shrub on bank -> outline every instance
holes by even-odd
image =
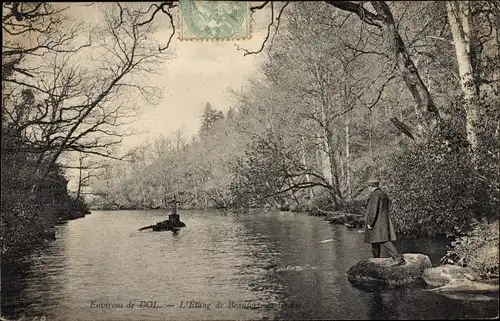
[[[43,204],[43,207],[40,209],[44,217],[49,217],[53,218],[54,225],[61,221],[76,219],[84,216],[90,212],[88,207],[83,200],[79,199],[75,199],[71,197],[67,196],[61,199],[53,200],[52,202]]]
[[[26,195],[22,198],[18,193],[17,198],[2,196],[2,204],[1,208],[2,212],[1,236],[2,246],[1,253],[7,255],[31,250],[35,246],[40,244],[55,237],[55,231],[54,226],[62,221],[75,219],[83,216],[89,212],[85,203],[81,200],[75,200],[68,196],[61,199],[49,199],[47,198],[35,200],[31,199]]]
[[[341,209],[342,212],[356,214],[365,214],[365,210],[367,201],[367,199],[354,199],[350,201],[347,201],[346,203]]]
[[[7,132],[2,132],[2,148],[6,148],[2,152],[1,159],[2,175],[0,201],[0,209],[2,217],[0,221],[1,254],[7,257],[22,252],[27,252],[46,240],[55,238],[55,231],[54,227],[60,220],[80,217],[88,211],[83,201],[73,199],[68,195],[67,186],[68,181],[64,176],[59,165],[54,165],[48,176],[42,183],[39,188],[33,191],[35,173],[34,169],[36,165],[35,159],[31,156],[13,148]]]
[[[313,212],[317,211],[318,208],[322,210],[329,211],[334,211],[336,210],[332,198],[331,194],[325,189],[317,189],[315,192],[314,197],[311,202],[311,206],[309,206],[310,208],[305,207],[309,211],[313,211]],[[305,202],[305,205],[309,205],[308,204],[309,199]]]
[[[490,214],[494,211],[491,193],[487,192],[475,174],[467,149],[467,142],[459,135],[453,135],[453,141],[445,141],[437,139],[424,143],[415,143],[401,148],[390,155],[387,177],[389,182],[388,187],[392,202],[392,210],[394,222],[400,233],[409,236],[433,236],[437,235],[456,236],[468,231],[473,220]]]
[[[475,223],[472,231],[463,236],[459,237],[452,243],[451,247],[442,261],[446,263],[469,267],[484,277],[488,277],[493,276],[498,277],[499,273],[499,221],[497,220],[488,224],[482,223]]]
[[[7,255],[28,251],[36,245],[42,243],[47,239],[54,235],[54,225],[51,218],[46,215],[40,215],[39,210],[41,209],[35,204],[27,201],[23,202],[11,203],[10,206],[2,206],[2,247],[1,251],[2,255]],[[5,211],[6,207],[10,207],[9,211]]]

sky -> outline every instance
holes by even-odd
[[[208,101],[216,109],[227,111],[234,102],[230,93],[230,89],[240,89],[245,83],[248,78],[258,76],[258,69],[260,62],[268,55],[264,53],[244,56],[244,52],[237,49],[236,44],[243,48],[250,50],[257,50],[264,40],[270,18],[268,10],[258,11],[253,15],[251,38],[246,40],[236,41],[183,41],[179,39],[179,22],[178,9],[174,9],[175,15],[176,34],[169,47],[174,56],[158,69],[164,69],[162,76],[151,75],[148,85],[159,86],[163,88],[163,100],[156,106],[148,105],[142,106],[140,117],[131,127],[137,134],[124,140],[123,148],[127,149],[147,140],[162,135],[168,135],[180,129],[184,130],[187,137],[197,134],[200,124],[200,116],[205,105]],[[70,15],[86,17],[86,23],[98,23],[99,12],[96,5],[87,6],[80,4],[72,3],[69,11]],[[163,23],[156,36],[164,46],[171,33],[168,17],[157,15]]]
[[[161,84],[165,88],[163,101],[157,106],[149,106],[145,108],[135,127],[143,132],[142,137],[168,134],[182,128],[186,129],[186,134],[191,135],[196,133],[199,129],[201,112],[208,101],[214,108],[227,111],[234,102],[228,90],[241,88],[249,77],[255,76],[258,72],[258,63],[264,55],[259,56],[251,55],[244,56],[242,51],[238,51],[233,41],[221,42],[182,41],[177,39],[171,44],[176,56],[168,62],[164,74],[160,77],[154,77],[154,84]],[[264,39],[263,33],[254,32],[252,39],[238,42],[241,47],[253,49],[257,48]],[[164,32],[166,40],[169,35],[169,30]]]
[[[267,56],[265,52],[258,55],[250,55],[244,56],[244,52],[237,49],[236,44],[241,47],[252,51],[259,49],[265,38],[270,17],[267,10],[257,11],[252,18],[250,39],[238,41],[180,41],[179,36],[179,17],[176,9],[175,23],[177,31],[169,47],[174,56],[157,69],[163,70],[162,75],[150,75],[147,85],[163,87],[163,100],[157,105],[148,105],[142,106],[139,118],[130,126],[136,134],[124,139],[122,147],[124,151],[161,135],[167,136],[180,129],[184,131],[186,138],[196,134],[200,126],[200,117],[207,101],[215,108],[226,112],[235,102],[230,93],[231,89],[240,89],[249,78],[258,77],[260,64]],[[99,23],[100,17],[99,5],[94,4],[89,6],[82,3],[60,3],[61,6],[71,6],[67,11],[69,16],[78,19],[84,17],[86,23],[90,24]],[[156,34],[162,45],[166,43],[171,33],[168,18],[158,16],[165,22]],[[76,189],[75,172],[68,170],[70,180],[69,189]]]

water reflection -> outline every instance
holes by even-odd
[[[376,320],[403,319],[405,318],[399,313],[401,312],[400,305],[400,301],[404,300],[406,291],[392,291],[384,292],[384,289],[379,287],[380,288],[374,288],[372,292],[371,299],[369,302],[369,319]]]
[[[225,216],[209,211],[180,212],[188,227],[176,232],[137,232],[137,228],[155,223],[166,215],[160,211],[123,211],[119,212],[96,212],[89,216],[60,226],[57,239],[47,248],[39,250],[16,267],[2,267],[2,312],[9,317],[44,315],[53,320],[169,320],[196,319],[216,320],[295,319],[389,319],[469,317],[484,317],[496,315],[496,307],[491,303],[479,302],[473,303],[454,300],[424,291],[419,287],[398,289],[356,287],[348,282],[345,273],[350,266],[371,255],[369,246],[363,243],[362,234],[341,226],[331,225],[318,218],[290,212],[275,213],[271,212],[250,216]],[[403,241],[397,247],[406,252],[420,252],[437,257],[444,255],[445,245],[428,241]],[[163,307],[159,309],[141,308],[91,308],[92,303],[120,303],[125,305],[129,302],[154,301]],[[327,239],[333,239],[328,243],[320,243]]]

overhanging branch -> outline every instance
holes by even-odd
[[[235,45],[237,49],[245,52],[244,55],[245,56],[252,54],[256,54],[260,53],[264,50],[265,46],[268,41],[271,34],[271,28],[276,22],[275,30],[274,34],[271,39],[271,43],[272,43],[277,33],[279,26],[281,18],[285,8],[289,5],[289,1],[286,1],[281,8],[275,20],[274,6],[274,2],[267,1],[259,6],[252,7],[250,8],[252,12],[263,8],[270,2],[271,4],[271,20],[267,27],[267,32],[266,36],[259,49],[255,51],[250,51],[244,48],[242,48],[236,44]]]
[[[335,7],[342,10],[354,13],[364,22],[371,25],[381,28],[382,27],[381,23],[381,19],[378,15],[373,13],[369,11],[363,7],[363,3],[356,3],[349,1],[325,1],[326,3]]]

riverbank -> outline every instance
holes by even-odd
[[[27,200],[11,208],[9,212],[3,213],[2,228],[2,244],[1,251],[2,257],[5,261],[14,260],[20,255],[26,255],[33,251],[35,247],[44,245],[56,239],[56,234],[55,230],[56,226],[72,220],[82,218],[92,213],[87,206],[82,200],[74,199],[68,197],[56,202],[42,204]]]

